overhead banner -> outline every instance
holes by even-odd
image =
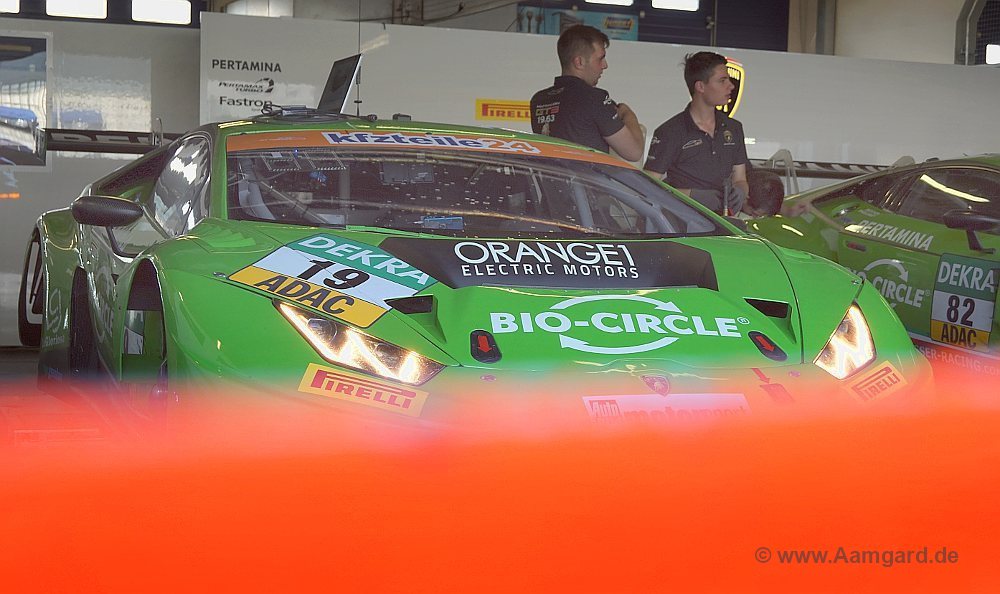
[[[629,40],[638,40],[638,16],[633,14],[623,14],[567,9],[542,8],[535,6],[518,5],[518,32],[558,35],[565,29],[574,25],[588,25],[603,31],[610,39]]]

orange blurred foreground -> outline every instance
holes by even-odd
[[[67,433],[69,440],[22,439],[0,451],[0,532],[3,536],[0,570],[4,592],[299,592],[303,591],[416,592],[996,592],[1000,587],[995,538],[999,533],[1000,385],[963,377],[961,394],[939,390],[945,405],[910,413],[781,416],[671,428],[645,426],[603,427],[521,421],[497,413],[497,425],[472,432],[410,431],[339,417],[294,416],[276,409],[213,411],[153,437],[94,439],[91,433]],[[83,412],[63,429],[85,429],[96,421]],[[826,552],[832,563],[803,562],[806,551]],[[924,546],[927,558],[941,563],[918,563]],[[799,550],[799,563],[781,560]]]

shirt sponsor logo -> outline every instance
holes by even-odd
[[[681,148],[683,150],[696,147],[702,145],[703,141],[700,139],[693,139],[685,143]],[[655,143],[651,143],[651,145],[659,142],[658,138],[654,137]]]
[[[428,393],[413,388],[384,383],[371,378],[315,364],[310,363],[297,389],[302,392],[331,398],[347,402],[351,402],[413,417],[419,416],[426,401]]]
[[[271,93],[274,86],[274,79],[267,77],[263,77],[254,82],[234,81],[219,81],[218,87],[232,90],[236,92],[251,93]]]
[[[252,71],[269,72],[282,72],[281,66],[279,62],[256,61],[221,59],[216,58],[211,60],[211,69],[226,70]]]
[[[456,148],[477,149],[534,154],[540,153],[539,149],[527,142],[515,140],[510,141],[493,138],[474,138],[435,134],[428,134],[412,135],[403,133],[383,134],[373,134],[365,132],[342,133],[330,132],[324,132],[323,136],[331,144],[348,144],[352,145],[361,144],[367,144],[397,146],[442,146]]]
[[[926,251],[930,248],[934,236],[907,229],[868,220],[863,220],[858,223],[847,227],[848,231],[870,236]]]
[[[672,394],[668,396],[653,394],[583,397],[584,404],[591,419],[600,424],[615,424],[625,422],[660,423],[679,422],[688,422],[745,417],[752,412],[743,394],[709,394]]]
[[[907,382],[891,363],[886,363],[850,386],[858,400],[867,403],[880,399],[906,386]]]
[[[531,112],[530,103],[526,101],[482,99],[476,99],[476,119],[481,120],[522,121],[526,122],[530,120]]]
[[[558,335],[560,347],[596,354],[631,354],[653,351],[672,344],[684,336],[710,336],[722,338],[739,338],[743,336],[737,324],[749,324],[748,318],[705,317],[685,315],[675,304],[640,295],[592,295],[566,299],[539,313],[525,312],[490,312],[490,322],[493,334],[514,333],[549,333]],[[576,328],[583,328],[592,335],[596,334],[603,344],[593,344],[571,335]],[[599,310],[595,312],[586,311],[610,304],[617,305],[614,311]]]

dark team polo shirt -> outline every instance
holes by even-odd
[[[609,152],[609,146],[605,139],[622,129],[624,125],[617,115],[617,106],[605,90],[591,86],[576,76],[560,76],[555,78],[554,85],[536,93],[532,98],[530,104],[533,132],[564,139],[605,152]]]
[[[714,137],[699,129],[690,116],[690,103],[685,110],[666,121],[656,129],[653,135],[644,169],[666,175],[665,181],[677,188],[688,188],[724,190],[724,180],[730,176],[735,165],[748,164],[742,124],[721,111],[716,111],[716,125]]]

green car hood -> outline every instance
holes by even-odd
[[[230,275],[280,248],[321,236],[333,242],[348,242],[382,250],[431,278],[410,297],[388,301],[392,308],[362,331],[438,359],[488,369],[546,370],[565,365],[614,366],[641,359],[648,364],[705,368],[758,367],[797,364],[815,357],[833,333],[860,289],[853,276],[841,267],[802,252],[786,251],[756,237],[734,236],[632,241],[576,240],[582,253],[594,253],[596,244],[623,245],[637,258],[645,257],[646,274],[641,282],[629,278],[630,266],[592,267],[591,274],[558,277],[555,282],[527,282],[511,267],[479,278],[474,265],[456,259],[456,245],[473,261],[486,252],[472,243],[506,245],[508,254],[515,254],[519,243],[538,244],[574,243],[554,240],[483,240],[398,232],[323,229],[243,222],[205,221],[190,238],[217,257],[211,273],[220,278],[218,261],[227,262],[222,272]],[[486,330],[495,339],[495,347],[472,335],[475,330]],[[499,349],[500,361],[483,362],[487,347]],[[614,262],[628,264],[619,254]]]

